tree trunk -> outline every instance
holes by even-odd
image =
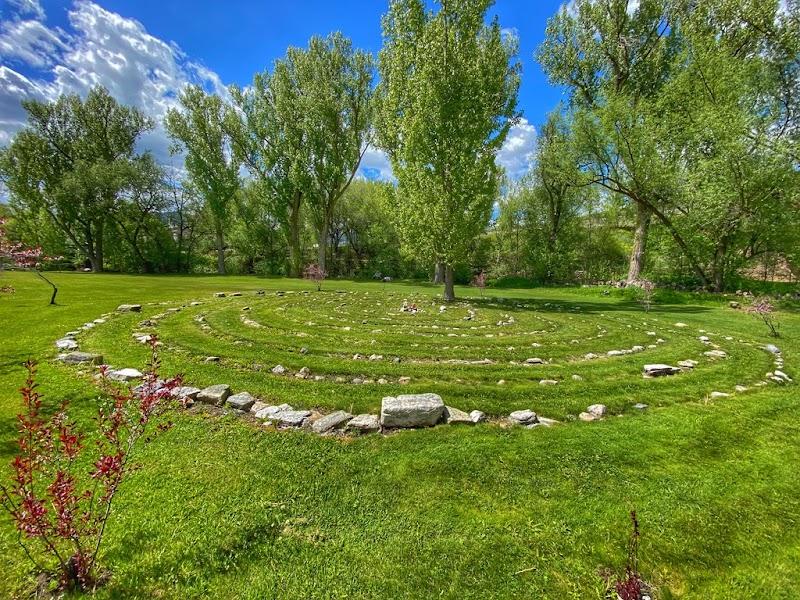
[[[716,247],[712,267],[712,277],[714,289],[715,292],[720,292],[724,290],[725,276],[725,260],[727,252],[727,244],[724,240]],[[765,262],[765,281],[766,279],[766,260]]]
[[[645,262],[647,241],[651,219],[651,212],[645,207],[637,203],[637,220],[629,264],[629,268],[626,283],[631,284],[640,281]]]
[[[302,268],[302,258],[300,244],[300,203],[298,195],[290,208],[289,217],[289,237],[288,241],[290,261],[289,276],[297,278],[301,276]]]
[[[452,302],[455,300],[454,283],[454,275],[452,266],[448,265],[444,268],[445,273],[444,280],[445,289],[444,287],[444,300],[447,302]]]
[[[224,238],[221,221],[219,219],[215,219],[215,230],[217,254],[217,272],[222,275],[226,274],[225,263],[225,249]]]
[[[326,257],[327,253],[328,229],[329,229],[327,219],[325,219],[318,233],[319,240],[318,241],[318,264],[321,270],[327,273]]]
[[[445,283],[445,265],[441,262],[436,262],[433,282],[436,286]]]

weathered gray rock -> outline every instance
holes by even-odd
[[[625,353],[624,351],[618,350],[612,350],[607,352],[607,356],[611,357],[624,355]]]
[[[61,350],[78,350],[78,342],[71,338],[62,338],[55,342],[56,347]]]
[[[664,364],[646,364],[643,368],[644,376],[649,377],[657,377],[673,375],[680,372],[680,368]]]
[[[682,360],[677,363],[679,367],[686,369],[692,369],[696,367],[699,363],[694,360],[688,359],[686,360]]]
[[[581,421],[588,422],[595,421],[600,419],[600,417],[588,412],[581,412],[578,416],[578,417]]]
[[[216,356],[209,356],[205,358],[204,362],[209,363],[217,363],[220,361],[220,357]]]
[[[766,351],[776,355],[781,354],[781,352],[779,348],[773,344],[767,344],[764,348]]]
[[[237,410],[248,412],[255,403],[256,399],[248,392],[241,392],[230,396],[226,400],[226,405]]]
[[[287,369],[281,365],[276,365],[276,366],[272,368],[271,372],[274,374],[278,375],[282,375],[286,373]]]
[[[398,383],[402,385],[406,385],[411,382],[411,377],[405,376],[401,376],[403,377],[398,378]]]
[[[345,411],[336,411],[318,419],[312,424],[311,429],[316,433],[321,434],[343,426],[349,422],[354,416]]]
[[[737,393],[743,393],[749,390],[748,389],[746,386],[740,385],[736,385],[735,388],[734,388]]]
[[[217,292],[212,295],[216,298],[222,298],[226,297],[226,293],[224,292]]]
[[[551,427],[560,423],[560,422],[554,419],[547,418],[539,416],[537,417],[538,425],[547,427]]]
[[[726,398],[730,396],[730,394],[722,392],[716,391],[714,391],[708,396],[712,399],[717,399]]]
[[[68,364],[83,364],[87,363],[91,364],[98,365],[103,363],[103,355],[84,352],[79,352],[70,352],[59,359]]]
[[[637,403],[633,405],[633,408],[639,410],[644,410],[648,408],[648,405],[643,403]]]
[[[584,381],[584,379],[581,375],[575,374],[574,373],[571,377],[572,380],[575,381]]]
[[[559,381],[555,380],[549,379],[544,379],[539,381],[540,386],[541,385],[557,385]]]
[[[108,373],[108,378],[115,381],[126,382],[142,378],[143,374],[135,368],[124,368],[117,370],[113,370]]]
[[[445,422],[448,424],[467,424],[472,425],[474,422],[469,414],[456,408],[445,406],[444,414]]]
[[[533,357],[535,358],[529,358],[525,360],[525,364],[532,365],[546,364],[545,363],[544,359]]]
[[[510,413],[509,418],[511,421],[521,425],[527,425],[538,422],[538,417],[536,413],[530,410],[520,410]]]
[[[142,307],[138,304],[123,304],[118,306],[116,310],[121,313],[128,312],[141,312]]]
[[[302,427],[305,422],[311,415],[311,411],[301,410],[284,410],[275,414],[272,419],[278,422],[279,424],[292,427]]]
[[[710,350],[712,351],[708,351],[704,352],[704,355],[710,358],[714,359],[721,358],[726,358],[728,354],[724,351],[720,350]]]
[[[347,423],[346,428],[347,431],[358,433],[371,433],[379,431],[381,427],[377,416],[370,414],[361,414],[356,416]]]
[[[430,393],[422,394],[400,395],[396,397],[384,397],[382,401],[381,414],[381,424],[385,427],[393,427],[408,428],[433,426],[442,418],[445,406],[440,396]]]
[[[487,421],[487,416],[482,411],[478,410],[474,410],[469,413],[469,415],[473,423],[481,423]]]
[[[173,396],[179,400],[186,399],[196,400],[197,396],[201,391],[201,389],[195,387],[187,386],[183,386],[177,388],[173,390]]]
[[[307,379],[310,375],[310,369],[307,367],[302,367],[295,375],[296,378],[305,379]]]
[[[607,413],[607,407],[602,404],[595,404],[588,406],[586,412],[599,418],[604,417]]]
[[[230,386],[226,384],[217,384],[208,387],[201,390],[196,399],[200,402],[221,406],[224,402],[231,394]]]

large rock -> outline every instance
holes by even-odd
[[[311,428],[315,433],[322,434],[342,426],[349,422],[354,416],[344,411],[336,411],[318,419],[312,424]]]
[[[346,430],[351,432],[362,433],[373,433],[380,430],[380,425],[378,417],[376,415],[368,414],[361,414],[356,416],[347,423]]]
[[[447,424],[467,424],[472,425],[474,422],[468,413],[446,405],[444,413],[445,420]]]
[[[382,401],[381,414],[381,424],[385,427],[412,428],[433,426],[442,418],[445,406],[440,396],[432,393],[421,394],[401,395],[394,397],[384,397]]]
[[[230,386],[226,384],[216,384],[201,390],[196,399],[201,402],[221,406],[231,394]]]
[[[656,377],[672,375],[676,374],[680,372],[680,368],[664,364],[647,364],[643,366],[644,375],[647,377]]]
[[[226,400],[226,405],[234,409],[245,411],[249,411],[254,404],[256,400],[249,392],[241,392],[230,396]]]
[[[117,307],[117,312],[141,312],[142,306],[138,304],[122,304]]]
[[[68,364],[83,364],[87,363],[91,364],[98,365],[103,363],[103,355],[84,352],[70,352],[61,358],[62,361]]]
[[[113,370],[108,373],[108,378],[117,381],[126,382],[142,378],[143,374],[136,369],[132,368],[123,368],[125,369]]]

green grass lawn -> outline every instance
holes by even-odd
[[[100,352],[115,367],[142,367],[148,352],[130,333],[154,330],[164,343],[164,368],[197,385],[228,382],[235,390],[304,408],[378,412],[383,395],[433,390],[458,409],[481,409],[496,419],[523,407],[565,422],[560,426],[529,430],[492,423],[470,427],[446,427],[349,439],[323,438],[304,432],[263,430],[232,415],[180,414],[173,428],[142,448],[138,468],[118,495],[102,559],[113,577],[96,595],[101,598],[603,598],[599,569],[624,567],[630,510],[636,508],[642,525],[641,572],[658,589],[657,598],[800,598],[800,433],[798,385],[753,387],[774,365],[761,345],[773,341],[782,349],[788,375],[799,378],[800,314],[786,310],[780,314],[782,339],[770,340],[762,324],[718,298],[672,295],[673,304],[658,303],[650,313],[614,294],[605,297],[597,287],[486,291],[459,289],[462,300],[440,313],[435,287],[330,281],[317,293],[308,282],[257,278],[53,274],[60,287],[59,306],[47,307],[48,288],[28,273],[2,275],[18,291],[0,298],[0,450],[3,472],[13,453],[23,361],[30,356],[41,361],[39,381],[47,403],[68,397],[77,416],[87,424],[98,403],[89,374],[55,363],[55,339],[125,302],[143,303],[143,313],[118,315],[78,337],[83,350]],[[13,526],[2,516],[0,548],[4,563],[0,597],[26,597],[33,587],[33,574],[17,544]],[[698,359],[696,369],[668,378],[642,379],[642,364]],[[594,424],[575,421],[574,416],[596,401],[608,405],[610,416]],[[295,371],[306,365],[322,382],[271,374],[276,363]],[[709,360],[700,334],[727,352],[727,359]],[[416,316],[398,311],[404,298],[423,309]],[[604,353],[637,345],[645,350],[614,358]],[[242,291],[241,297],[212,298],[216,291]],[[139,327],[140,320],[161,314],[155,327]],[[549,363],[527,367],[519,364],[531,356]],[[710,400],[711,391],[729,392],[731,397]],[[382,360],[352,359],[354,354],[383,356]],[[638,401],[650,405],[644,413],[631,408]],[[556,379],[557,386],[541,386],[539,379]],[[736,384],[751,388],[743,394],[732,393]],[[374,383],[353,384],[355,376]]]

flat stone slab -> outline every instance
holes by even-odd
[[[725,351],[719,350],[710,350],[712,351],[708,351],[704,352],[704,355],[710,358],[727,358],[727,354]]]
[[[71,338],[62,338],[55,342],[56,347],[61,350],[70,350],[70,351],[78,349],[78,342]]]
[[[103,355],[84,352],[70,352],[59,359],[68,364],[83,364],[87,363],[91,364],[98,365],[103,363]]]
[[[117,312],[141,312],[142,306],[139,304],[122,304],[117,307]]]
[[[229,385],[225,384],[216,384],[203,389],[199,393],[196,398],[199,402],[202,402],[221,406],[224,402],[231,394],[231,389]]]
[[[283,425],[294,427],[302,427],[304,423],[311,415],[311,411],[297,410],[284,410],[275,414],[272,419]]]
[[[456,408],[446,406],[444,412],[445,422],[448,424],[465,424],[472,425],[475,423],[469,414]]]
[[[126,382],[142,378],[143,374],[135,368],[124,368],[117,370],[113,370],[108,373],[108,378],[115,381]]]
[[[525,364],[530,365],[534,365],[545,364],[545,362],[542,358],[529,358],[525,360]]]
[[[226,400],[226,405],[237,410],[248,411],[255,403],[256,399],[248,392],[242,392],[229,396]]]
[[[311,428],[315,433],[322,434],[347,424],[354,416],[344,411],[336,411],[318,419],[312,424]]]
[[[674,375],[680,372],[681,368],[665,364],[646,364],[643,368],[644,375],[647,377],[657,377]]]
[[[376,415],[368,414],[361,414],[356,416],[347,423],[346,428],[347,431],[359,433],[371,433],[378,432],[381,428],[379,420]]]
[[[432,393],[425,394],[408,394],[395,397],[384,397],[382,401],[381,414],[381,424],[385,427],[412,428],[434,426],[444,415],[445,406],[440,396]]]

